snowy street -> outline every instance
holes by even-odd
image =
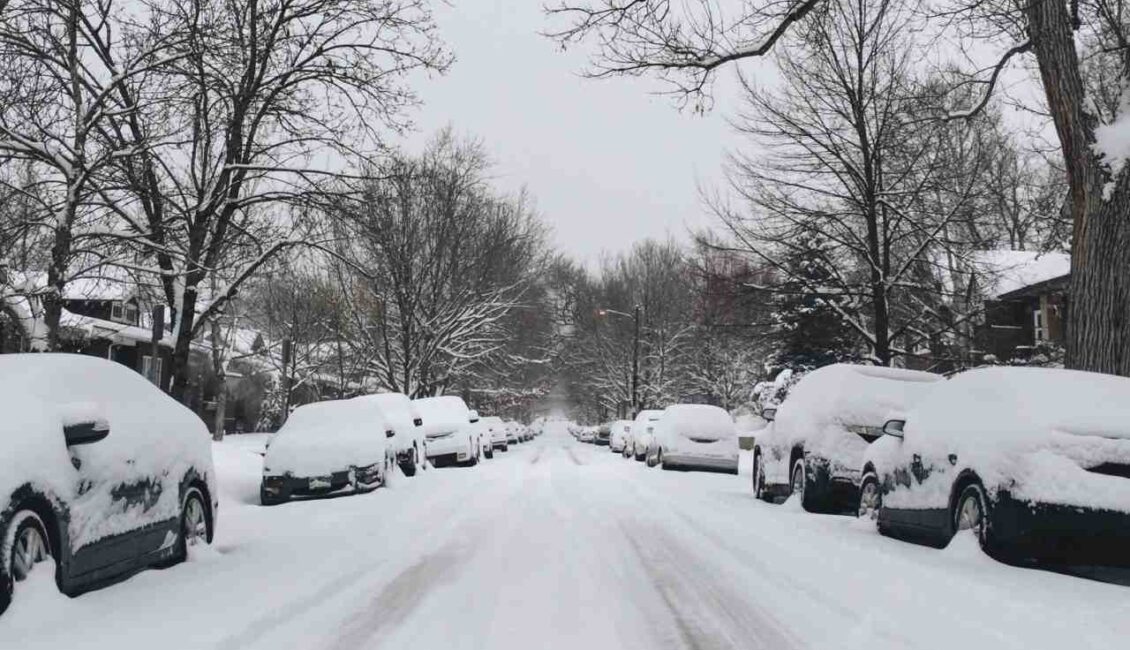
[[[216,544],[184,565],[143,574],[72,600],[59,594],[46,571],[37,572],[0,623],[5,647],[25,649],[75,647],[138,648],[673,648],[1118,648],[1130,634],[1130,592],[1123,586],[997,564],[983,555],[972,538],[959,538],[943,552],[880,537],[869,522],[804,513],[790,503],[778,507],[753,500],[746,457],[742,476],[661,471],[560,434],[549,434],[472,468],[429,469],[416,479],[398,476],[392,487],[364,495],[263,507],[257,505],[261,436],[231,437],[213,449],[223,492]]]

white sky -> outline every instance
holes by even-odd
[[[415,84],[425,105],[415,116],[418,130],[407,139],[412,149],[449,123],[459,133],[480,138],[496,162],[496,184],[505,191],[528,187],[560,248],[583,262],[594,263],[603,251],[613,252],[627,249],[636,240],[648,236],[687,239],[688,230],[712,223],[700,200],[697,184],[721,184],[724,153],[735,137],[725,120],[725,102],[706,116],[678,110],[669,98],[651,94],[663,88],[655,79],[588,80],[578,76],[586,58],[582,50],[561,51],[554,42],[538,34],[550,26],[538,0],[472,0],[449,6],[436,4],[436,16],[443,38],[458,58],[450,72]]]

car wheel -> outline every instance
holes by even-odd
[[[769,501],[765,487],[764,462],[760,453],[755,453],[754,456],[752,478],[754,497],[760,500]]]
[[[983,487],[978,483],[972,483],[963,489],[956,503],[952,517],[953,527],[955,533],[965,530],[972,530],[983,550],[990,555],[997,555],[999,550],[996,546],[989,523],[988,511],[988,503]]]
[[[662,449],[657,450],[657,463],[662,469],[667,470],[672,469],[672,466],[667,463],[663,456]]]
[[[804,502],[806,478],[806,471],[803,458],[799,458],[794,464],[790,481],[790,496],[794,496],[800,499],[802,506]]]
[[[10,548],[2,576],[4,584],[0,588],[0,614],[6,609],[13,596],[16,583],[24,581],[37,564],[45,562],[52,557],[49,538],[46,532],[46,527],[36,513],[30,510],[23,510],[16,513],[12,520],[11,526],[12,534],[4,547]]]
[[[182,511],[180,519],[180,533],[175,554],[175,562],[182,562],[188,559],[191,552],[197,547],[210,544],[212,539],[211,525],[204,496],[197,487],[190,487],[186,493],[182,507]]]
[[[868,473],[863,478],[860,488],[860,495],[857,516],[860,518],[868,518],[876,521],[882,504],[882,496],[878,479],[874,473]]]

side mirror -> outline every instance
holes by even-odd
[[[887,420],[883,426],[882,430],[884,434],[901,439],[904,437],[905,420],[897,419]]]
[[[67,447],[73,446],[89,444],[100,441],[107,437],[110,431],[109,423],[104,420],[95,420],[91,421],[80,422],[64,426],[64,436]]]
[[[395,432],[393,429],[389,429],[385,431],[386,438],[391,438],[395,436]]]
[[[480,418],[478,412],[475,410],[471,410],[469,413],[469,422],[473,424],[478,422]]]
[[[419,427],[423,425],[423,419],[419,417],[417,417],[413,420],[414,426]]]
[[[762,411],[761,417],[767,421],[770,422],[776,421],[775,420],[777,410],[776,408],[767,408]]]

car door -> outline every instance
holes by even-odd
[[[881,478],[884,497],[882,517],[887,524],[915,537],[933,537],[945,524],[949,516],[946,504],[934,496],[937,484],[949,484],[951,473],[951,465],[924,446],[913,431],[907,431],[902,439],[891,440],[894,446],[890,455],[890,466]]]

